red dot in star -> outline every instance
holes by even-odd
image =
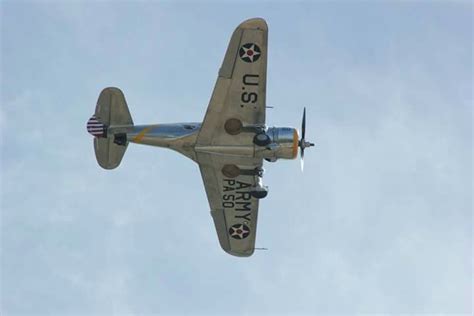
[[[255,53],[251,50],[248,50],[247,53],[248,56],[251,56]]]
[[[242,232],[241,228],[240,230],[239,228],[236,232],[239,234],[243,233]]]

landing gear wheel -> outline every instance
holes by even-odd
[[[259,133],[254,136],[253,143],[259,146],[266,146],[271,143],[271,140],[269,136],[265,133]]]
[[[260,199],[265,198],[267,196],[268,192],[267,190],[253,190],[251,191],[250,192],[251,196],[255,198]]]

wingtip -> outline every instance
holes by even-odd
[[[238,252],[230,250],[225,249],[223,248],[224,251],[231,255],[238,257],[249,257],[254,253],[254,249],[249,250],[245,252]]]
[[[219,239],[220,245],[222,249],[223,250],[227,253],[233,256],[240,257],[248,257],[252,256],[255,250],[254,248],[238,251],[236,250],[231,248],[228,238],[226,243],[224,240]]]
[[[268,30],[268,26],[265,20],[262,18],[256,17],[258,18],[251,18],[244,21],[239,25],[239,28],[248,29],[259,29]]]

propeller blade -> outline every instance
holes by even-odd
[[[301,162],[301,169],[303,173],[304,167],[304,152],[305,148],[309,147],[314,146],[314,144],[305,140],[306,124],[306,108],[304,107],[302,122],[301,129],[301,138],[299,141],[300,152]]]
[[[304,149],[301,149],[300,156],[301,154],[300,164],[301,162],[301,172],[305,171],[304,170]]]
[[[303,117],[302,122],[302,137],[301,137],[303,141],[305,138],[305,134],[306,118],[306,108],[304,107]]]

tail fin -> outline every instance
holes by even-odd
[[[121,90],[113,87],[103,89],[98,99],[94,115],[88,122],[87,126],[88,132],[94,136],[94,148],[97,161],[100,166],[105,169],[113,169],[119,166],[128,145],[128,141],[121,135],[114,135],[107,132],[111,126],[133,126],[133,122],[124,96]]]

